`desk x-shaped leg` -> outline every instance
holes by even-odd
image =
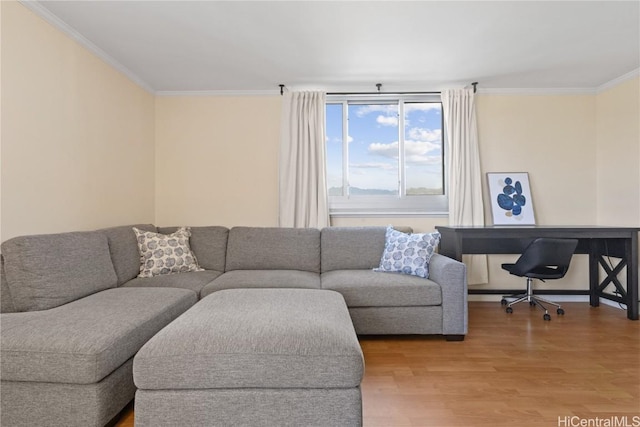
[[[637,253],[636,246],[633,241],[625,241],[623,245],[624,250],[615,250],[605,244],[599,244],[595,240],[591,242],[591,247],[589,259],[590,269],[590,304],[593,306],[598,306],[600,297],[627,305],[627,317],[632,320],[638,320],[637,271],[630,266],[629,261],[633,256],[637,257]],[[627,277],[626,286],[622,284],[618,277],[626,267],[627,269]],[[615,288],[615,293],[608,293],[604,290],[612,283]],[[600,283],[600,266],[604,271],[606,277]],[[619,260],[616,265],[612,265],[610,261],[613,258]],[[609,249],[613,252],[609,254]]]

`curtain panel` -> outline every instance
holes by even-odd
[[[448,174],[449,225],[455,225],[484,226],[484,208],[482,194],[482,175],[481,171],[476,118],[474,94],[472,89],[452,89],[441,92],[446,133],[448,156],[447,168]],[[486,255],[463,255],[463,262],[467,265],[468,284],[483,284],[488,283],[488,268]]]
[[[283,96],[280,155],[279,160],[279,227],[320,228],[329,226],[329,218],[325,163],[325,106],[326,94],[322,92],[303,92],[287,91]]]

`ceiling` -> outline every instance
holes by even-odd
[[[478,80],[478,89],[539,89],[592,90],[629,73],[636,73],[640,65],[640,1],[44,1],[23,3],[70,34],[147,89],[156,93],[185,92],[276,92],[280,83],[290,88],[338,91],[375,90],[375,83],[383,83],[382,90],[439,90],[449,87],[462,87]]]

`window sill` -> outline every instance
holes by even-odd
[[[353,210],[347,211],[341,210],[339,211],[330,211],[329,216],[333,218],[365,217],[370,218],[393,218],[400,217],[404,218],[409,217],[420,217],[443,218],[448,217],[448,212],[429,212],[407,211],[374,211]]]

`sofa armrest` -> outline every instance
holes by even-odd
[[[463,263],[437,253],[432,256],[429,265],[429,279],[435,282],[441,286],[442,292],[443,326],[443,335],[450,336],[463,336],[467,334],[468,326],[467,282],[466,267]]]

